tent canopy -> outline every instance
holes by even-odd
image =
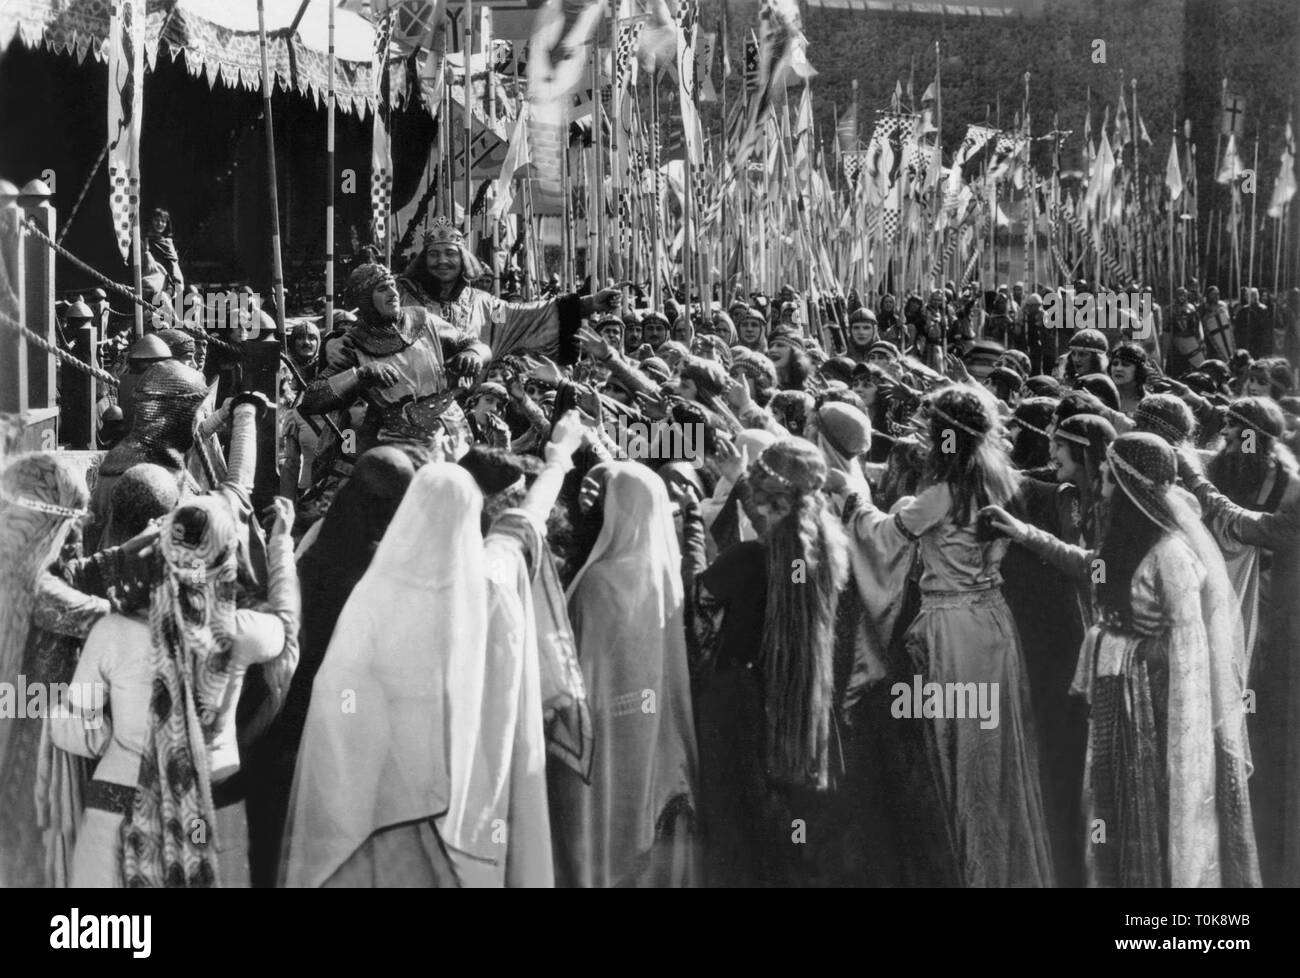
[[[256,91],[261,83],[257,4],[248,0],[146,0],[145,60],[151,71],[161,47],[175,60],[182,60],[191,76]],[[75,55],[81,62],[89,51],[99,61],[106,60],[111,0],[6,0],[0,4],[0,53],[16,35],[22,44]],[[309,0],[291,38],[288,34],[304,0],[265,0],[269,66],[278,88],[323,102],[328,91],[328,0]],[[359,14],[342,8],[335,11],[336,96],[339,109],[363,116],[377,104],[374,26]],[[391,102],[402,103],[406,96],[406,72],[390,69]]]

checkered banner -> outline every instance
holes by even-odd
[[[139,151],[143,104],[145,23],[145,0],[112,0],[108,41],[108,88],[107,127],[109,146],[107,161],[110,189],[110,207],[117,243],[124,260],[130,261],[133,228],[139,225]]]
[[[374,242],[383,243],[387,237],[392,194],[392,184],[387,117],[387,112],[383,110],[383,94],[381,89],[373,119],[372,140],[371,183],[372,233]],[[377,81],[386,73],[387,56],[393,29],[393,14],[385,13],[376,24],[375,47],[373,54]]]

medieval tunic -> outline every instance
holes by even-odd
[[[448,323],[457,331],[487,345],[496,359],[508,354],[531,353],[545,355],[561,363],[572,363],[577,359],[574,338],[581,322],[580,301],[576,295],[565,295],[529,302],[512,303],[460,282],[446,298],[434,298],[434,287],[427,277],[410,267],[397,281],[403,306],[418,306]]]
[[[149,625],[138,618],[113,613],[99,622],[90,633],[71,685],[69,711],[51,721],[53,744],[73,754],[100,759],[93,780],[128,790],[135,788],[148,733],[150,701],[154,689]],[[71,869],[72,887],[123,887],[119,831],[124,815],[98,807],[85,807]],[[271,614],[244,609],[235,612],[232,671],[276,657],[285,645],[285,633],[280,620]],[[218,804],[214,840],[223,886],[248,886],[246,827],[242,803]],[[210,747],[214,785],[239,770],[233,717]],[[103,690],[104,703],[95,703],[91,690]],[[105,703],[111,708],[111,718],[101,710]]]
[[[356,444],[344,447],[359,455],[381,441],[402,440],[413,433],[404,430],[393,414],[404,403],[447,392],[445,362],[456,353],[475,346],[475,339],[421,308],[404,308],[398,320],[388,328],[361,323],[349,330],[340,343],[327,345],[327,362],[304,394],[298,410],[303,414],[319,414],[350,406],[356,399],[363,399],[370,407],[356,434]],[[358,369],[375,362],[391,365],[399,372],[400,380],[389,387],[356,388]],[[463,415],[457,405],[448,404],[442,414],[450,424],[463,424]],[[480,347],[477,351],[485,362],[490,353]],[[426,423],[426,433],[433,433]]]

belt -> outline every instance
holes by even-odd
[[[966,607],[987,604],[1006,604],[1000,581],[961,591],[943,590],[922,590],[921,595],[921,604],[923,609]]]
[[[84,804],[85,808],[94,808],[124,816],[131,812],[137,791],[135,786],[95,779],[90,781],[87,787]],[[242,802],[245,797],[245,788],[241,772],[236,774],[212,788],[213,808],[220,809]]]

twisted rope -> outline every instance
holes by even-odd
[[[69,212],[66,220],[57,237],[56,244],[60,244],[65,237],[99,170],[106,158],[111,141],[105,143],[104,148],[99,155]]]
[[[24,336],[29,343],[66,363],[74,369],[84,374],[95,377],[107,386],[115,390],[119,387],[119,380],[111,374],[99,368],[80,360],[66,351],[52,344],[37,333],[4,313],[0,312],[0,325]]]
[[[25,233],[30,234],[56,253],[90,276],[102,286],[153,313],[160,311],[130,289],[112,280],[67,250],[43,232],[31,217],[26,217],[20,226]],[[227,341],[210,335],[205,331],[197,331],[189,327],[176,317],[174,311],[171,317],[173,326],[209,344],[239,354],[240,347]]]

